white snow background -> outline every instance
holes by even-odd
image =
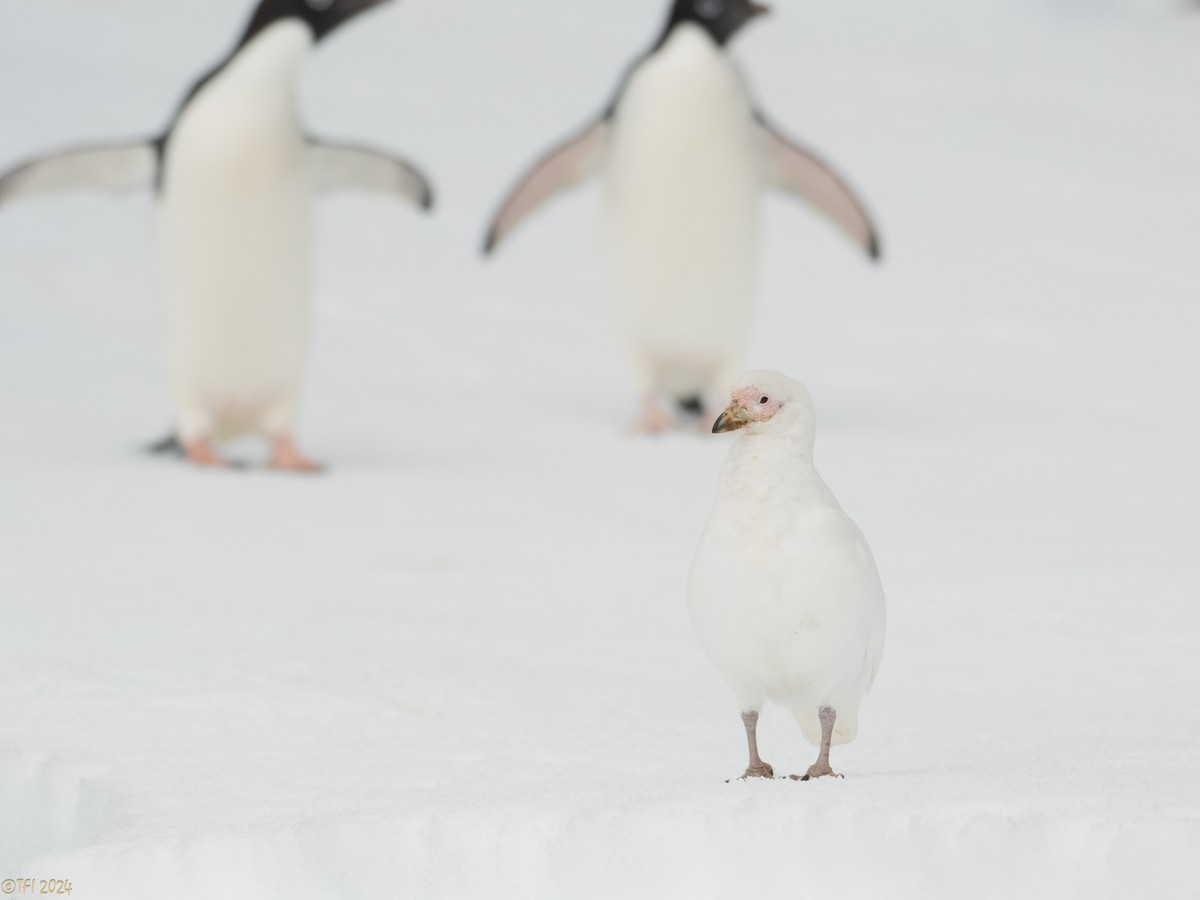
[[[757,337],[747,367],[775,367],[807,382],[818,405],[817,466],[871,541],[889,597],[889,643],[855,743],[834,750],[844,781],[725,783],[746,765],[733,697],[697,648],[686,616],[685,577],[729,440],[712,436],[626,437],[635,403],[598,285],[596,187],[558,201],[485,264],[477,249],[493,206],[532,157],[601,108],[626,62],[657,32],[666,2],[402,2],[341,31],[313,58],[303,86],[304,119],[315,132],[397,148],[431,173],[440,202],[430,218],[380,198],[330,198],[320,212],[318,321],[302,437],[333,470],[321,478],[197,471],[138,452],[169,424],[150,247],[151,200],[82,195],[16,205],[0,213],[0,878],[71,879],[76,900],[115,898],[1200,897],[1200,491],[1197,473],[1200,310],[1200,12],[1156,2],[783,0],[734,45],[765,110],[847,173],[882,223],[886,260],[876,270],[800,206],[770,200]],[[249,11],[244,0],[0,0],[0,164],[78,140],[154,133],[195,76],[225,52]],[[764,755],[782,772],[801,771],[815,756],[787,714],[768,709],[760,734]]]

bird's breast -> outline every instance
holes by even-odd
[[[681,200],[700,191],[705,196],[748,198],[756,189],[759,176],[759,161],[755,140],[753,112],[742,81],[732,61],[706,37],[680,30],[665,46],[638,67],[629,80],[614,113],[614,135],[607,166],[611,200],[672,195]]]

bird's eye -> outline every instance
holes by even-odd
[[[760,405],[764,405],[768,403],[770,399],[766,396],[762,396],[759,401]]]
[[[694,6],[696,13],[706,19],[714,19],[720,16],[724,12],[726,4],[724,0],[696,0]]]
[[[305,0],[306,4],[312,9],[318,11],[323,11],[329,9],[333,4],[335,0]]]

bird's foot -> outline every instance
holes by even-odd
[[[275,470],[305,474],[316,474],[324,471],[324,466],[304,456],[298,449],[292,439],[284,437],[276,439],[273,444],[272,453],[267,467]]]
[[[825,776],[831,776],[837,778],[845,778],[839,773],[834,772],[830,766],[826,763],[818,763],[809,767],[806,774],[802,776],[793,774],[789,776],[792,780],[803,781],[807,781]]]
[[[764,762],[757,766],[749,766],[739,780],[747,780],[751,778],[764,778],[771,779],[775,777],[773,767],[769,764]]]
[[[675,417],[665,410],[657,400],[646,400],[639,415],[630,426],[629,431],[634,434],[659,434],[677,427],[678,422]]]
[[[188,462],[195,466],[207,468],[227,468],[228,464],[219,456],[210,442],[204,439],[199,439],[187,445],[185,449],[185,455]]]
[[[706,408],[699,418],[694,421],[691,426],[696,432],[702,435],[708,435],[712,433],[713,424],[719,416],[723,410],[721,408],[715,409]]]

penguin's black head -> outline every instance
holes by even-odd
[[[667,34],[679,24],[686,22],[697,24],[706,30],[718,45],[723,45],[744,25],[757,16],[769,11],[767,7],[748,0],[675,0],[666,29]]]
[[[298,19],[307,24],[313,33],[314,41],[319,41],[339,26],[365,11],[389,0],[261,0],[241,41],[244,46],[259,33],[275,22],[288,19]]]

